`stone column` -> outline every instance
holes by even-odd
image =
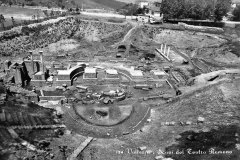
[[[31,51],[29,51],[31,61],[32,71],[32,76],[34,76],[35,72],[34,65],[33,52]]]
[[[45,75],[44,66],[43,55],[43,51],[39,51],[40,59],[40,64],[41,62],[40,67],[40,71],[42,74],[42,78],[40,79],[45,80]]]
[[[43,72],[44,72],[44,68],[43,55],[43,51],[39,51],[40,58],[41,66],[40,70]]]
[[[164,50],[163,54],[166,55],[167,45],[165,43]]]
[[[11,61],[7,60],[4,62],[4,69],[6,73],[9,68],[9,62]]]
[[[49,72],[53,73],[54,71],[54,63],[56,62],[52,61],[51,64],[51,71]]]
[[[22,87],[22,80],[21,69],[20,71],[21,68],[17,66],[15,70],[15,82],[17,85],[21,85]]]
[[[171,47],[168,47],[167,56],[169,59],[170,48]]]
[[[161,51],[163,54],[163,44],[161,44]]]

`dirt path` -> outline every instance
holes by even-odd
[[[138,27],[137,26],[136,24],[132,29],[130,29],[126,35],[125,34],[124,39],[119,43],[123,43],[129,39],[132,34],[133,30],[134,30]]]
[[[133,26],[124,37],[122,41],[115,43],[117,44],[112,45],[112,47],[116,47],[117,46],[120,44],[122,44],[126,42],[130,42],[132,40],[130,38],[131,36],[137,28],[140,28],[138,27],[142,24],[135,22],[131,21],[127,21]]]
[[[135,29],[136,31],[137,27],[138,29],[140,25],[141,26],[143,24],[131,21],[128,22],[134,27],[132,28],[128,31],[128,32],[124,37],[124,39],[119,43],[123,43],[129,40],[131,36]]]

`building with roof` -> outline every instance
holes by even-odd
[[[57,70],[57,80],[70,80],[70,76],[71,70]]]
[[[96,68],[90,67],[86,67],[84,71],[83,78],[84,79],[97,79],[97,72]]]
[[[161,12],[160,8],[161,10],[161,5],[162,1],[160,1],[158,2],[150,3],[147,7],[148,11],[149,12],[145,14],[147,15],[156,17],[160,17],[161,16]]]
[[[167,79],[168,78],[168,74],[164,71],[160,70],[151,70],[151,73],[156,77],[160,79]]]
[[[78,63],[78,64],[72,67],[70,66],[72,65],[68,65],[67,69],[63,70],[57,70],[56,80],[55,83],[59,84],[63,84],[72,85],[72,80],[78,76],[83,75],[85,66],[86,65],[82,63]]]
[[[140,8],[143,8],[148,6],[150,2],[146,1],[139,1],[138,4]]]
[[[119,79],[119,76],[117,70],[113,69],[106,69],[106,78],[109,79]]]
[[[235,8],[237,5],[240,5],[240,0],[232,0],[232,2],[231,4],[233,5],[231,6]]]
[[[157,0],[159,1],[154,0],[152,1],[140,1],[136,3],[138,4],[140,8],[144,8],[144,13],[145,11],[144,15],[138,15],[137,17],[137,21],[143,22],[144,23],[148,23],[148,22],[152,23],[161,22],[161,21],[163,17],[163,15],[161,13],[161,8],[162,0]]]
[[[143,78],[143,72],[140,70],[134,70],[134,67],[130,67],[132,68],[128,70],[132,78],[138,78],[136,79],[140,78]]]

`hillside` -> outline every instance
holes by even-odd
[[[126,4],[124,3],[119,1],[113,0],[19,0],[15,3],[19,4],[23,4],[22,3],[29,5],[35,6],[39,6],[58,7],[64,6],[66,8],[74,8],[83,6],[85,8],[99,8],[112,9],[116,9],[120,8]],[[0,0],[0,2],[7,3],[8,3],[12,0]]]
[[[118,0],[116,1],[127,3],[135,3],[136,0]]]
[[[134,3],[139,2],[144,0],[118,0],[116,1],[127,3]],[[162,0],[145,0],[143,1],[152,2],[158,2]]]

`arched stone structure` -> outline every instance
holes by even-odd
[[[82,64],[78,66],[75,66],[72,70],[70,74],[71,85],[72,85],[73,79],[78,76],[84,73],[84,69],[86,68],[86,64]]]

